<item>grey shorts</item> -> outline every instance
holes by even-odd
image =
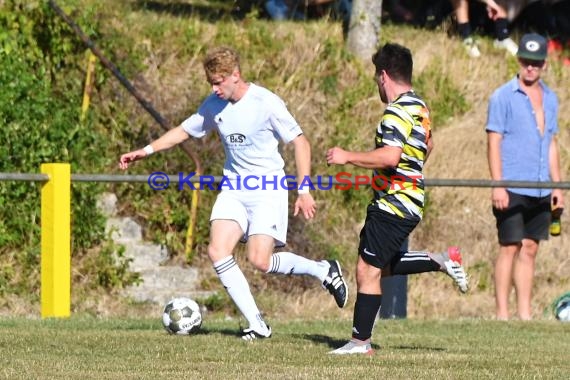
[[[507,209],[503,210],[498,210],[493,207],[493,213],[496,219],[496,224],[498,231],[498,240],[501,245],[520,243],[524,239],[531,239],[536,241],[547,240],[549,236],[549,227],[551,219],[551,199],[550,195],[543,197],[534,197],[516,194],[509,191],[509,205]]]

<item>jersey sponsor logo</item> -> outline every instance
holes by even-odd
[[[241,144],[245,142],[246,138],[246,136],[242,134],[236,133],[226,136],[226,139],[227,143],[232,144]]]

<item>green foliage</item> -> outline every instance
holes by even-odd
[[[37,250],[24,251],[20,250],[14,250],[5,254],[0,261],[0,300],[10,294],[15,294],[19,295],[27,300],[32,300],[38,288],[38,283],[29,281],[29,279],[37,277],[40,263],[39,258],[37,254]],[[0,301],[0,306],[4,303]]]
[[[124,257],[125,249],[124,245],[117,247],[112,243],[108,243],[103,248],[94,258],[92,269],[96,271],[97,277],[96,285],[105,289],[110,290],[123,288],[132,284],[137,284],[141,281],[138,273],[129,272],[129,265],[132,260]]]
[[[83,76],[79,67],[83,62],[85,48],[80,41],[47,6],[47,2],[13,0],[0,4],[0,87],[4,90],[0,100],[0,172],[37,173],[42,163],[59,162],[70,162],[72,172],[91,172],[107,165],[107,159],[101,154],[111,142],[90,118],[83,125],[79,120]],[[0,231],[0,252],[11,252],[0,259],[0,266],[9,267],[13,265],[18,268],[18,275],[10,271],[3,272],[0,281],[0,293],[7,291],[22,295],[33,294],[39,283],[40,205],[40,184],[21,182],[1,182],[0,187],[0,217],[3,221]],[[96,199],[102,188],[96,185],[72,185],[72,246],[74,256],[100,243],[103,239],[104,219],[95,208]],[[112,262],[101,262],[102,282],[105,286],[120,283],[120,278],[125,275],[120,266],[115,273]],[[84,30],[95,30],[97,26],[89,25]]]
[[[472,276],[476,276],[478,279],[477,286],[478,290],[483,291],[488,291],[493,289],[493,272],[494,270],[492,264],[487,261],[482,260],[472,263],[469,268],[469,269]]]
[[[414,81],[414,87],[417,92],[428,100],[428,106],[430,109],[430,114],[432,121],[432,127],[436,129],[441,126],[448,124],[453,117],[463,114],[469,110],[470,106],[464,95],[451,79],[445,73],[444,67],[445,63],[440,60],[434,60],[430,66],[421,73]]]
[[[203,298],[195,299],[199,304],[205,306],[208,312],[231,312],[231,314],[236,314],[237,312],[236,308],[233,306],[233,303],[227,294],[227,292],[216,292],[211,295],[207,297]]]

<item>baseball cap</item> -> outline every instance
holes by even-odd
[[[534,33],[524,34],[520,41],[517,53],[517,56],[521,58],[538,61],[542,61],[546,59],[547,55],[547,42],[546,38],[538,34]]]

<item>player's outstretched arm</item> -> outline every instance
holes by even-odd
[[[397,166],[401,158],[402,152],[402,148],[389,146],[385,146],[371,151],[363,152],[348,151],[338,147],[334,147],[329,149],[326,154],[327,164],[335,164],[340,165],[351,164],[358,167],[372,169],[388,168]]]
[[[130,163],[141,159],[147,156],[150,153],[146,152],[150,149],[147,148],[147,151],[143,150],[145,149],[140,149],[121,155],[119,163],[119,168],[123,170],[127,169]]]
[[[130,163],[141,159],[155,152],[169,149],[183,142],[189,138],[189,136],[180,125],[170,130],[159,138],[144,148],[132,151],[121,155],[119,163],[119,167],[124,170],[127,169]]]

